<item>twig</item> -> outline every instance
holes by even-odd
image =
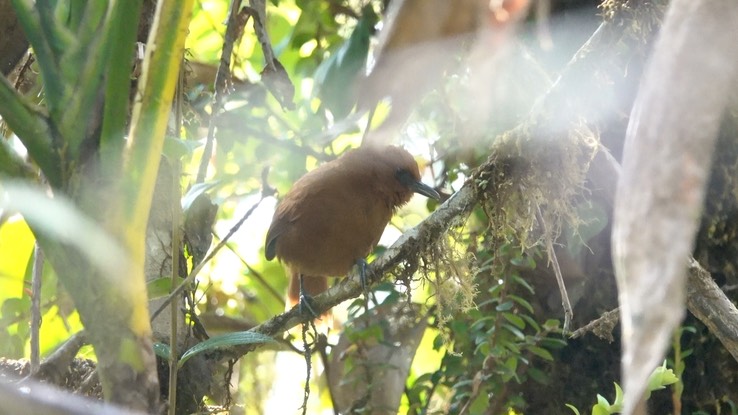
[[[37,377],[56,384],[61,385],[68,369],[81,347],[88,343],[86,333],[84,330],[74,334],[67,340],[56,350],[42,362],[41,362]]]
[[[220,113],[223,107],[223,103],[224,99],[227,94],[227,83],[230,78],[230,62],[234,44],[236,39],[239,25],[238,19],[241,0],[232,0],[227,21],[225,36],[219,65],[214,82],[214,91],[211,114],[209,121],[207,138],[196,180],[196,184],[204,182],[213,147],[213,143],[215,138],[215,127]]]
[[[20,90],[21,84],[24,80],[23,78],[26,71],[30,69],[31,65],[35,62],[34,54],[29,52],[21,68],[18,72],[17,78],[15,80],[14,85],[15,89]]]
[[[610,342],[614,341],[612,334],[612,332],[615,326],[619,321],[619,307],[604,313],[598,318],[590,322],[584,326],[576,330],[568,336],[572,339],[578,338],[589,332],[593,333],[597,336]]]
[[[313,320],[311,319],[302,323],[302,338],[304,350],[303,354],[306,362],[306,376],[302,409],[302,414],[306,415],[308,402],[310,391],[311,363],[312,350],[310,345],[307,340],[307,334],[309,329],[312,329],[315,338],[317,338],[317,331]]]
[[[738,309],[728,297],[721,291],[708,271],[703,268],[694,258],[690,258],[688,265],[687,294],[687,309],[704,324],[720,341],[733,358],[738,362]]]
[[[30,370],[31,376],[35,375],[40,369],[40,327],[42,323],[41,318],[41,307],[40,307],[44,257],[43,252],[37,240],[34,246],[34,258],[32,270],[31,323],[31,333],[30,346],[31,350],[30,365]]]
[[[333,388],[334,384],[331,374],[330,362],[327,350],[328,344],[326,335],[322,334],[318,334],[315,347],[318,352],[324,369],[323,371],[325,378],[329,396],[333,410],[334,415],[339,415],[338,406],[335,395],[336,393]]]
[[[178,364],[178,323],[179,315],[177,302],[172,301],[170,305],[170,345],[168,391],[168,399],[169,403],[168,410],[169,415],[176,415]],[[172,234],[170,250],[172,259],[171,274],[171,285],[175,286],[179,276],[179,253],[182,242],[181,215],[181,207],[179,203],[171,203],[172,223]],[[175,124],[178,137],[182,129],[182,97],[184,93],[184,66],[181,65],[175,98]],[[179,159],[173,159],[172,164],[172,184],[175,188],[175,193],[178,189],[181,167]]]
[[[544,235],[548,257],[548,261],[552,264],[556,278],[562,301],[565,317],[562,331],[564,335],[568,334],[573,316],[573,312],[566,288],[562,273],[554,250],[552,240],[553,236],[548,230],[539,206],[537,204],[536,209],[536,215],[544,231]]]

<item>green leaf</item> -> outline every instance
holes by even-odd
[[[512,301],[507,301],[505,302],[500,304],[496,306],[496,311],[507,311],[513,308],[513,304],[514,305]]]
[[[95,222],[80,211],[73,202],[66,198],[60,193],[55,194],[54,198],[49,198],[43,189],[21,181],[7,181],[0,184],[0,209],[19,212],[35,233],[39,233],[59,243],[64,243],[74,247],[83,256],[100,270],[102,275],[119,276],[121,269],[126,269],[128,256],[119,243]],[[84,234],[84,238],[79,237]]]
[[[671,369],[667,369],[665,361],[663,365],[658,367],[654,370],[649,378],[648,385],[648,391],[653,391],[663,389],[665,388],[665,386],[673,384],[679,381],[678,377],[674,373]]]
[[[557,319],[549,319],[545,321],[543,325],[544,329],[551,331],[553,331],[558,330],[561,324],[561,322]]]
[[[315,83],[319,86],[319,95],[324,105],[333,115],[335,119],[340,119],[349,114],[355,104],[356,92],[351,86],[356,84],[356,78],[364,72],[370,43],[370,38],[378,19],[371,5],[367,5],[362,11],[362,15],[349,38],[327,59],[317,69],[314,76]]]
[[[541,331],[541,328],[537,321],[534,318],[527,314],[523,314],[519,316],[537,333]]]
[[[515,373],[517,370],[519,359],[515,356],[511,356],[505,361],[504,365],[511,373]]]
[[[520,316],[510,313],[503,313],[503,317],[511,323],[521,330],[525,329],[526,325],[524,320]]]
[[[171,292],[171,277],[161,277],[147,281],[147,294],[149,299],[155,299],[165,297]],[[182,278],[178,278],[178,283],[180,283],[184,280]]]
[[[527,347],[527,350],[534,354],[535,355],[542,358],[543,359],[549,361],[553,361],[554,359],[550,352],[547,350],[543,348],[536,346],[532,346],[532,345]]]
[[[171,352],[170,346],[164,343],[156,342],[158,343],[154,343],[153,348],[154,351],[157,356],[168,361],[169,361]]]
[[[512,280],[516,283],[522,286],[532,294],[534,294],[534,288],[523,278],[516,274],[512,275]]]
[[[25,295],[24,286],[24,280],[27,275],[30,282],[30,271],[33,264],[34,236],[26,222],[19,218],[12,218],[0,226],[0,279],[2,287],[0,291],[0,302],[9,297],[17,297]]]
[[[237,332],[216,336],[197,344],[185,352],[182,356],[178,364],[181,368],[187,360],[196,355],[203,352],[224,347],[253,344],[258,344],[275,342],[272,337],[257,332],[247,331]]]
[[[608,408],[610,407],[608,406],[603,406],[599,404],[597,404],[593,406],[591,414],[594,415],[608,415],[611,413]]]
[[[580,413],[577,408],[570,404],[566,404],[564,405],[573,411],[575,415],[580,415]]]
[[[536,368],[529,368],[527,372],[528,375],[535,381],[541,384],[546,385],[550,383],[550,379],[548,375],[544,372]]]
[[[603,396],[599,394],[597,396],[597,401],[598,401],[597,405],[608,409],[609,411],[610,405],[606,398]]]
[[[508,298],[512,299],[514,301],[524,308],[529,312],[534,315],[534,311],[533,308],[529,302],[523,298],[516,295],[508,295]]]
[[[514,335],[521,340],[525,338],[525,334],[516,327],[510,324],[504,323],[502,326],[504,327],[510,332]]]
[[[616,394],[615,399],[612,405],[612,407],[613,411],[620,412],[622,411],[624,395],[622,388],[616,383],[614,383]]]

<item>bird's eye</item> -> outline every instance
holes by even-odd
[[[417,181],[415,179],[413,176],[407,169],[399,168],[396,171],[395,176],[400,183],[406,186],[409,186]]]

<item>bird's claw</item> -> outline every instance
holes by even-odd
[[[366,260],[362,258],[362,259],[357,260],[356,264],[358,268],[360,281],[363,292],[366,293],[368,292],[367,275],[367,270],[368,264]]]
[[[310,304],[311,297],[304,294],[300,294],[299,299],[298,308],[299,306],[299,311],[301,315],[307,314],[314,318],[318,319],[319,317],[315,311]]]
[[[304,279],[301,274],[299,278],[300,289],[298,306],[301,315],[307,314],[311,316],[316,319],[320,318],[310,304],[311,296],[307,295],[304,286]]]
[[[370,298],[375,305],[378,305],[376,299],[373,294],[369,289],[367,274],[368,268],[368,263],[364,258],[357,260],[356,264],[358,268],[359,273],[359,277],[362,289],[364,296],[364,305],[365,311],[368,315],[369,309],[369,304]]]

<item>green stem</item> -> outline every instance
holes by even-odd
[[[59,187],[62,181],[61,168],[61,162],[52,144],[51,132],[46,118],[39,109],[26,101],[25,97],[18,93],[6,78],[0,76],[0,114],[8,125],[19,138],[26,148],[34,161],[38,164],[46,177],[54,187]]]
[[[133,45],[136,39],[136,25],[131,24],[124,16],[140,16],[142,0],[118,1],[114,10],[114,15],[111,19],[111,51],[105,83],[105,103],[100,148],[103,164],[112,177],[116,177],[121,165],[121,157],[123,153],[125,128],[129,112],[130,73],[134,55]]]

